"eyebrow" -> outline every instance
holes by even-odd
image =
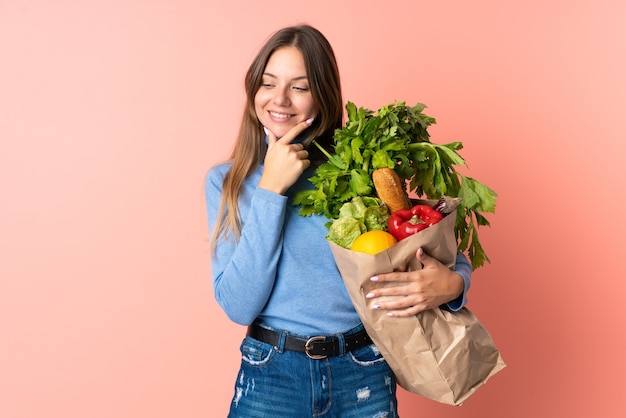
[[[293,81],[302,80],[306,80],[309,78],[306,76],[299,76],[297,77],[293,77],[295,78],[291,79]],[[271,73],[266,72],[262,74],[268,76],[275,78],[279,78],[277,76]]]

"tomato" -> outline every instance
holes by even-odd
[[[361,234],[353,243],[350,250],[370,254],[375,254],[391,247],[397,243],[396,238],[388,232],[380,230],[373,230]]]

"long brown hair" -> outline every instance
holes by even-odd
[[[339,72],[335,56],[331,45],[322,33],[309,25],[301,25],[282,29],[273,34],[259,52],[248,69],[245,79],[246,105],[244,110],[239,132],[231,158],[232,164],[224,179],[223,190],[218,218],[212,239],[213,247],[221,235],[232,235],[237,241],[241,234],[241,221],[238,205],[239,194],[244,180],[256,170],[263,160],[267,149],[263,128],[256,115],[254,102],[255,96],[262,82],[262,76],[269,58],[277,49],[288,46],[296,47],[302,54],[313,99],[319,111],[313,124],[308,130],[320,145],[328,150],[332,149],[334,131],[342,126],[343,105]],[[309,150],[312,163],[323,160],[323,156],[316,147],[312,146]]]

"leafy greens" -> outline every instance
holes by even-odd
[[[459,251],[466,251],[474,269],[490,261],[478,238],[478,226],[491,226],[484,213],[494,213],[497,194],[487,186],[458,172],[455,167],[465,166],[465,161],[458,152],[464,147],[461,142],[437,144],[431,142],[427,127],[436,123],[435,119],[424,114],[425,105],[420,103],[409,107],[402,100],[382,107],[376,112],[362,107],[358,108],[351,102],[346,103],[347,119],[344,127],[335,131],[333,154],[320,147],[321,151],[328,157],[328,161],[318,166],[310,180],[315,188],[298,192],[294,199],[294,205],[302,205],[300,215],[307,216],[314,214],[323,215],[332,220],[339,218],[341,206],[355,197],[375,197],[375,191],[371,175],[375,169],[385,167],[393,168],[401,179],[407,182],[409,191],[419,198],[438,199],[444,196],[461,197],[462,201],[456,213],[455,229]]]

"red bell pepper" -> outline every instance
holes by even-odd
[[[427,205],[419,204],[414,206],[409,210],[398,210],[392,213],[388,219],[388,231],[399,241],[437,223],[443,219],[443,215],[433,208]]]

